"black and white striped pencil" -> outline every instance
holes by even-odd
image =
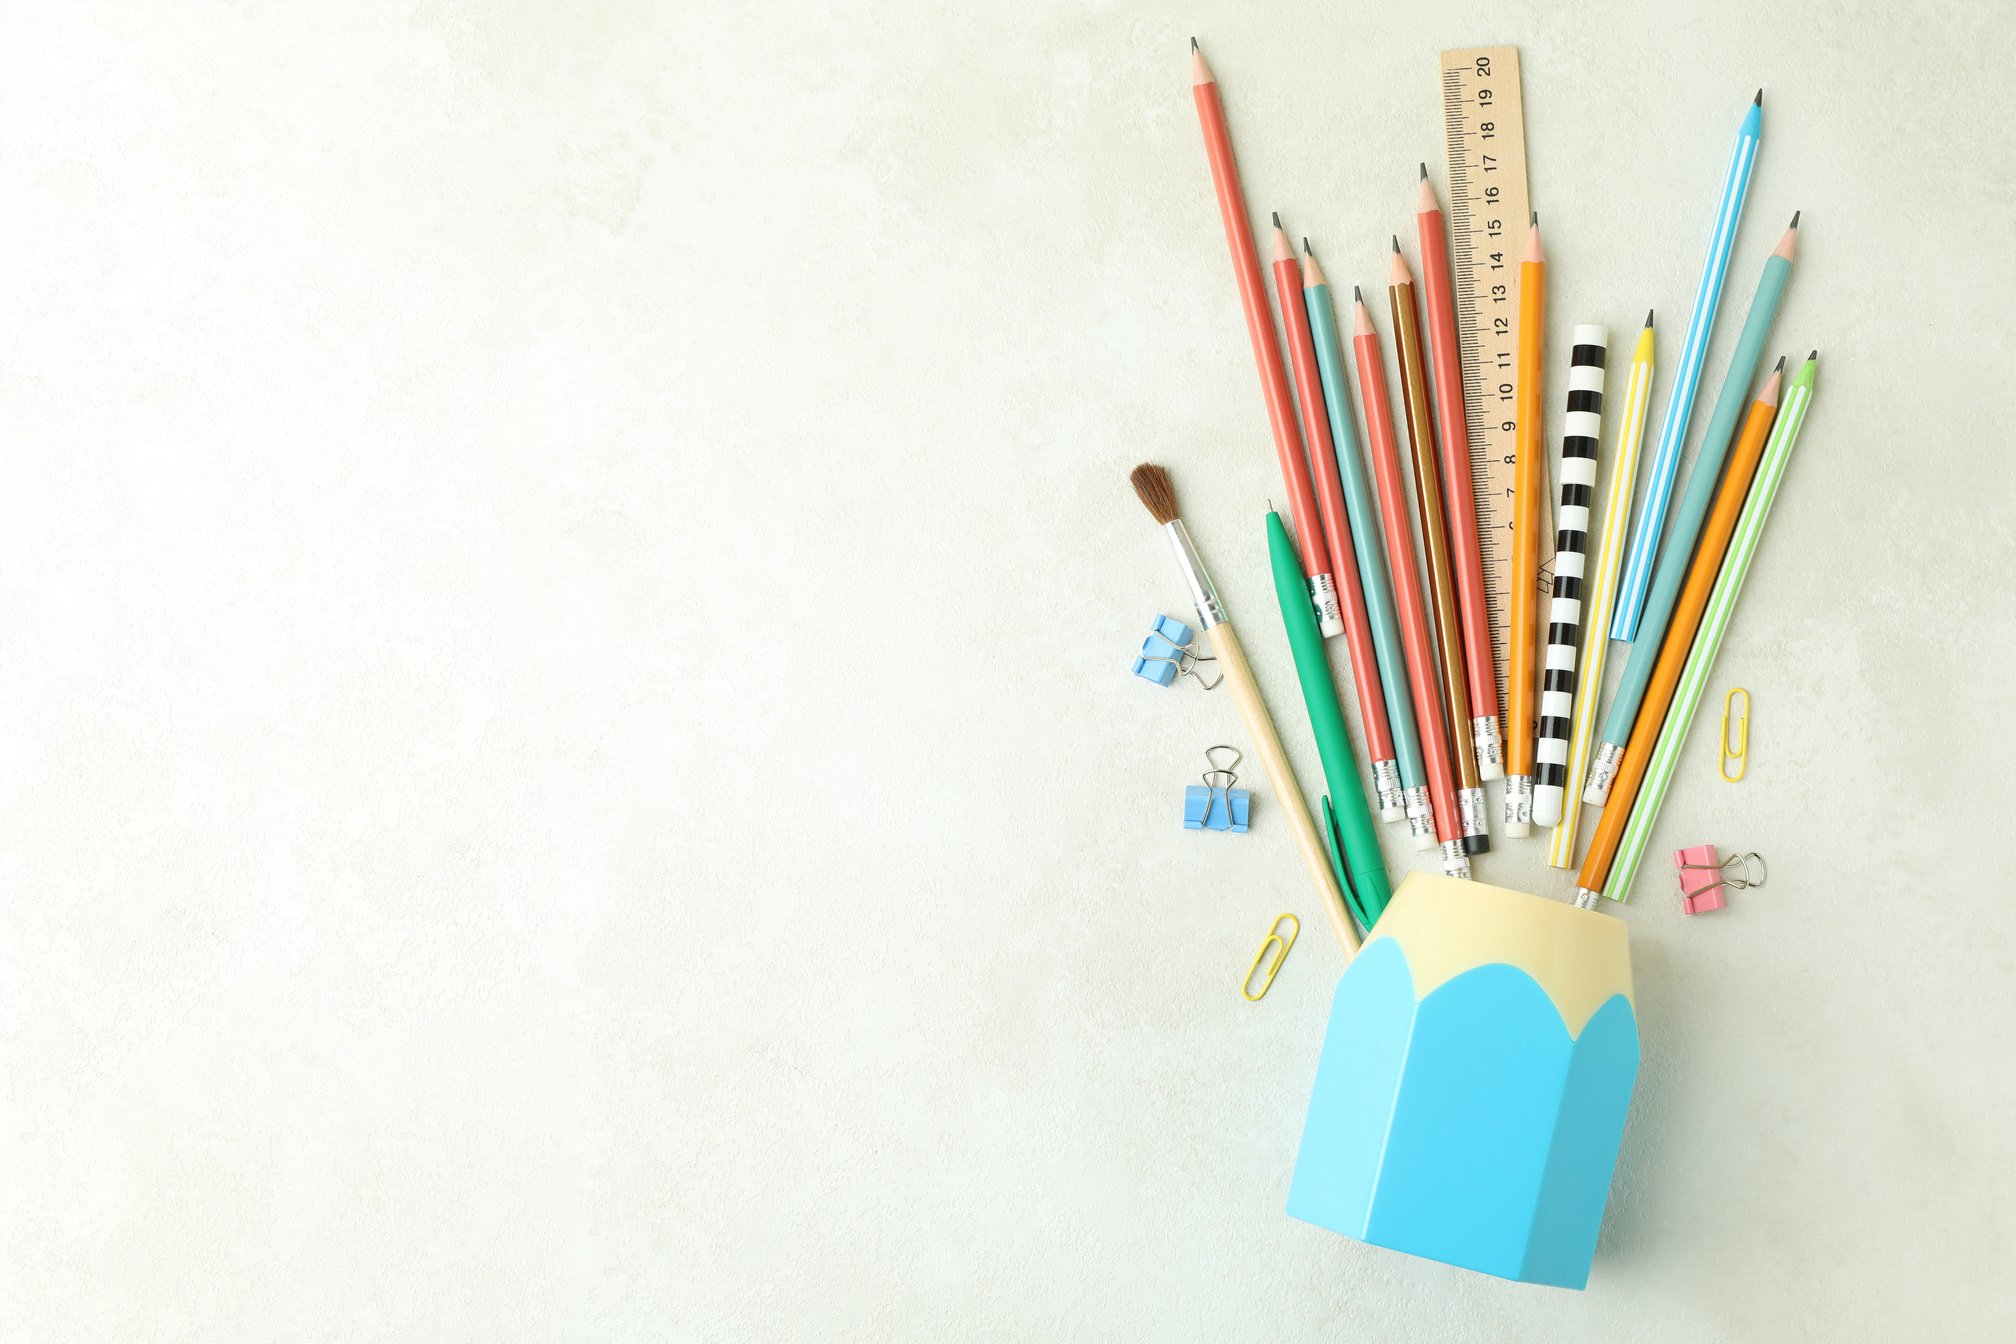
[[[1561,467],[1555,563],[1537,735],[1533,823],[1552,827],[1562,820],[1575,691],[1586,552],[1596,474],[1607,351],[1607,330],[1599,325],[1578,325],[1574,330]]]

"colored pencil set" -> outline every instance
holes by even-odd
[[[1414,848],[1436,850],[1444,873],[1468,878],[1473,857],[1491,850],[1484,783],[1504,778],[1502,834],[1513,839],[1550,827],[1549,864],[1573,867],[1581,806],[1601,807],[1577,880],[1577,904],[1627,895],[1814,392],[1816,356],[1756,379],[1794,262],[1798,216],[1771,253],[1676,506],[1678,468],[1762,133],[1762,92],[1747,108],[1725,178],[1677,372],[1641,489],[1636,482],[1654,382],[1654,320],[1648,312],[1616,395],[1608,500],[1598,501],[1609,336],[1597,323],[1572,327],[1555,513],[1547,514],[1544,384],[1547,263],[1536,213],[1515,266],[1516,362],[1492,381],[1508,380],[1516,430],[1503,681],[1494,660],[1466,398],[1464,353],[1445,217],[1424,163],[1417,190],[1418,281],[1394,235],[1388,255],[1388,314],[1397,358],[1400,416],[1396,421],[1378,329],[1360,288],[1353,286],[1348,359],[1331,283],[1308,237],[1297,246],[1277,213],[1269,237],[1280,346],[1218,82],[1193,39],[1192,93],[1289,509],[1265,518],[1276,592],[1330,789],[1314,824],[1284,762],[1270,774],[1347,952],[1382,909],[1389,885],[1373,815],[1406,825]],[[1324,640],[1342,635],[1370,769],[1361,780],[1351,753]],[[1166,472],[1142,466],[1135,487],[1160,523],[1181,530]],[[1606,716],[1598,708],[1610,640],[1630,646]],[[1240,708],[1275,732],[1249,672]],[[1223,627],[1222,609],[1192,581],[1207,631]],[[1540,550],[1552,525],[1552,592],[1542,593]],[[1201,572],[1185,534],[1176,549],[1188,572]],[[1364,434],[1349,405],[1354,373]]]

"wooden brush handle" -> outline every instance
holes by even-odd
[[[1221,623],[1208,630],[1222,672],[1237,701],[1246,729],[1260,756],[1279,807],[1286,818],[1311,877],[1315,880],[1323,905],[1348,961],[1360,947],[1359,937],[1349,915],[1326,848],[1307,807],[1298,782],[1240,642],[1230,623]]]

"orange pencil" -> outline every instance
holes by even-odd
[[[1285,368],[1267,301],[1243,191],[1216,80],[1192,38],[1193,93],[1251,343],[1258,368],[1280,469],[1286,482],[1295,537],[1322,634],[1327,638],[1345,632],[1308,462],[1294,417]]]
[[[1593,908],[1605,884],[1708,601],[1779,406],[1784,364],[1782,358],[1756,400],[1751,404],[1690,565],[1641,706],[1578,880],[1577,905]]]
[[[1514,524],[1507,638],[1506,712],[1503,726],[1506,739],[1505,829],[1508,836],[1525,837],[1531,829],[1536,726],[1533,713],[1538,600],[1539,530],[1545,523],[1542,481],[1545,447],[1541,406],[1546,265],[1535,213],[1531,220],[1519,276],[1515,417],[1516,425],[1513,501]]]

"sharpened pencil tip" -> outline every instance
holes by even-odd
[[[1817,348],[1809,352],[1809,362],[1817,361]]]
[[[1529,223],[1530,227],[1537,228],[1537,210],[1530,213]]]
[[[1272,222],[1274,227],[1278,229],[1282,227],[1280,216],[1278,211],[1272,213]]]
[[[1791,229],[1798,229],[1802,211],[1796,211],[1789,226]]]
[[[1420,162],[1420,169],[1419,176],[1420,180],[1425,180],[1427,176],[1425,161]]]
[[[1782,372],[1786,362],[1785,356],[1780,356],[1774,368],[1774,373]]]
[[[1193,35],[1190,39],[1190,43],[1193,53],[1198,50],[1198,41]]]
[[[1309,240],[1305,234],[1302,239],[1303,252],[1307,255],[1312,251]]]
[[[1648,313],[1644,325],[1647,328],[1651,328],[1654,324],[1654,310],[1648,308]]]
[[[1397,254],[1401,251],[1397,239],[1397,234],[1392,236],[1392,251]]]
[[[1360,286],[1354,285],[1354,302],[1362,303],[1362,290]]]
[[[1761,86],[1753,98],[1753,105],[1761,107],[1762,91]]]

